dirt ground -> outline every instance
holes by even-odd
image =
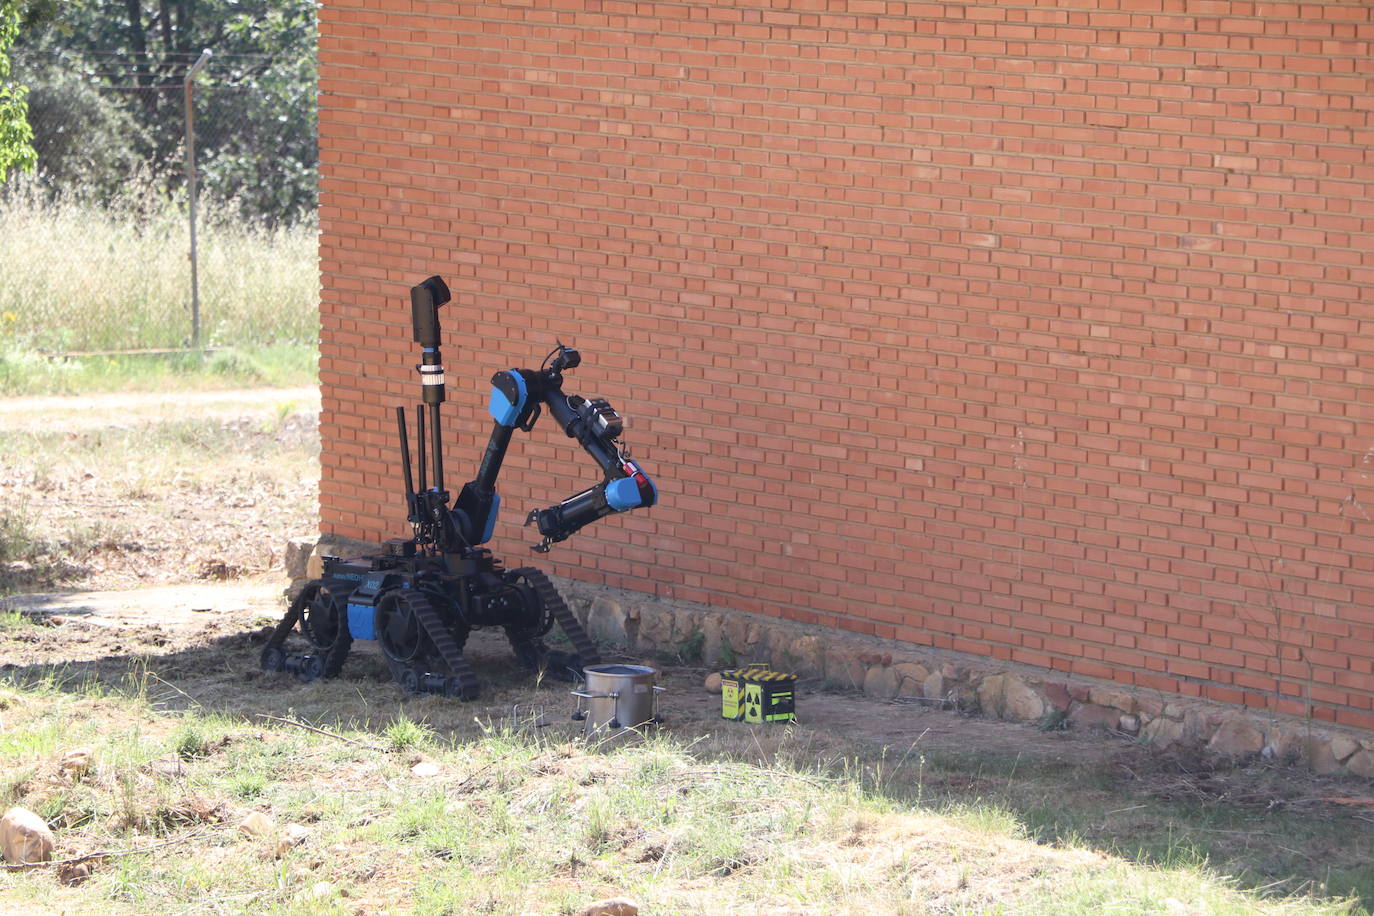
[[[209,416],[219,418],[227,412],[236,417],[250,417],[275,412],[285,405],[310,413],[318,413],[320,398],[319,389],[313,388],[222,390],[176,392],[115,392],[80,396],[40,396],[0,399],[0,422],[7,433],[46,432],[59,428],[64,431],[138,425]]]
[[[269,628],[281,615],[283,578],[269,574],[220,583],[196,582],[129,590],[38,594],[4,598],[3,606],[23,612],[34,625],[0,629],[0,676],[58,670],[72,679],[94,678],[112,685],[126,683],[132,671],[148,671],[161,686],[152,690],[168,708],[196,705],[233,715],[298,715],[308,720],[354,724],[375,715],[383,721],[399,708],[458,740],[478,735],[484,722],[534,723],[571,737],[583,729],[570,718],[575,705],[567,684],[534,682],[511,663],[509,646],[498,632],[482,631],[472,635],[466,650],[484,683],[483,697],[471,703],[408,695],[395,686],[374,643],[356,643],[343,675],[336,682],[308,684],[258,670],[257,656]],[[1013,775],[1019,766],[1026,774],[1062,769],[1070,783],[1083,773],[1094,772],[1113,785],[1132,781],[1145,796],[1244,805],[1258,810],[1312,809],[1374,825],[1374,799],[1362,783],[1318,778],[1291,767],[1231,768],[1193,756],[1163,755],[1101,731],[1042,730],[1030,725],[961,714],[908,701],[882,701],[804,680],[798,686],[798,721],[788,739],[803,735],[820,757],[854,754],[909,767],[917,757],[956,761],[938,781],[966,791]],[[756,743],[760,759],[773,754],[785,729],[744,725],[720,719],[720,697],[702,688],[708,668],[608,649],[606,660],[652,665],[657,671],[666,730],[726,747]]]
[[[128,589],[179,582],[232,580],[276,571],[285,539],[314,533],[318,485],[317,389],[271,389],[251,392],[125,393],[70,397],[40,397],[0,400],[0,595],[60,589],[90,591]]]
[[[283,579],[267,576],[214,585],[200,583],[124,591],[60,593],[12,596],[4,604],[29,616],[36,625],[0,631],[0,671],[57,667],[116,681],[136,659],[207,706],[239,712],[268,711],[280,702],[308,703],[316,688],[257,671],[256,650],[280,615]],[[880,702],[856,693],[831,692],[803,680],[799,692],[798,723],[806,727],[904,751],[916,745],[922,752],[993,752],[1080,765],[1091,759],[1110,760],[1123,746],[1096,734],[1040,730],[1026,725],[960,715],[907,702]],[[427,707],[450,706],[458,718],[503,719],[516,707],[541,711],[541,724],[574,733],[582,726],[569,724],[575,702],[564,685],[520,683],[528,679],[511,667],[509,646],[497,632],[474,633],[467,651],[489,687],[482,699],[467,704],[423,698]],[[743,732],[754,728],[720,720],[720,697],[701,687],[708,669],[609,649],[607,660],[647,664],[658,669],[665,722],[674,731],[699,731],[704,727]],[[375,694],[378,702],[402,702],[408,697],[391,684],[382,659],[372,643],[356,643],[341,682]],[[430,719],[443,724],[435,709],[426,709]],[[8,660],[23,657],[22,667]]]
[[[0,499],[31,514],[28,555],[0,559],[0,611],[21,612],[0,630],[0,678],[94,678],[115,687],[141,675],[154,701],[170,709],[192,705],[247,718],[264,715],[379,727],[400,711],[459,741],[498,721],[576,735],[567,684],[533,684],[510,664],[510,649],[498,635],[475,633],[467,651],[485,685],[482,698],[472,703],[405,695],[392,683],[377,651],[359,643],[339,680],[306,684],[258,670],[257,658],[266,630],[282,614],[279,547],[290,537],[313,534],[318,445],[310,392],[247,393],[209,396],[191,406],[156,396],[117,396],[94,408],[91,399],[33,399],[0,407]],[[1294,890],[1341,856],[1367,862],[1374,843],[1374,799],[1366,784],[1328,780],[1276,766],[1224,767],[1201,759],[1150,752],[1121,737],[1093,731],[1045,731],[906,702],[884,702],[802,681],[798,690],[798,725],[787,728],[723,722],[718,697],[701,689],[705,669],[663,658],[622,657],[659,667],[665,728],[710,754],[803,764],[835,773],[857,760],[896,796],[962,804],[993,798],[1023,815],[1029,833],[1050,843],[1071,836],[1148,859],[1176,840],[1171,804],[1204,809],[1210,818],[1193,843],[1207,858],[1235,859],[1255,871],[1255,885],[1276,875]],[[1251,847],[1256,832],[1301,833],[1311,821],[1310,837],[1284,840],[1300,868]],[[1374,898],[1374,874],[1324,889]],[[151,442],[161,456],[151,464],[140,457]],[[81,537],[70,532],[93,526],[104,535]]]

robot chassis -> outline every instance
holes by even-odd
[[[482,545],[491,539],[501,501],[494,486],[515,429],[530,432],[544,407],[567,435],[577,440],[605,473],[602,482],[548,508],[531,511],[524,524],[535,525],[543,539],[531,549],[541,553],[586,525],[611,514],[654,505],[658,490],[620,442],[624,422],[607,401],[563,393],[563,374],[581,363],[578,351],[559,344],[538,369],[506,369],[493,375],[489,410],[495,422],[476,477],[463,486],[452,509],[444,481],[440,405],[445,399],[438,309],[451,298],[446,284],[436,275],[411,289],[414,338],[421,348],[422,404],[416,406],[418,488],[413,480],[405,408],[395,408],[412,538],[387,540],[382,554],[352,558],[323,557],[322,576],[305,584],[269,638],[259,660],[264,671],[291,673],[304,682],[339,675],[354,639],[377,641],[396,681],[406,690],[468,700],[478,697],[481,685],[462,652],[469,633],[483,627],[503,627],[520,666],[564,679],[580,678],[582,667],[600,663],[596,647],[547,577],[535,567],[507,569]],[[550,650],[542,639],[557,623],[574,651]],[[305,639],[305,651],[288,650],[287,639],[295,630]],[[432,442],[426,457],[426,412]],[[433,486],[425,478],[432,467]]]

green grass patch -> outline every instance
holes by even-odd
[[[30,617],[19,611],[0,608],[0,631],[16,630],[31,627],[36,625]]]
[[[207,353],[193,352],[54,357],[0,341],[0,396],[71,394],[125,391],[151,391],[262,387],[303,387],[318,383],[318,352],[316,344],[284,342],[228,348]]]

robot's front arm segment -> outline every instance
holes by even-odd
[[[515,369],[498,372],[492,379],[493,387],[489,409],[496,423],[475,485],[494,494],[495,480],[514,429],[530,430],[544,406],[568,437],[575,438],[603,470],[604,479],[598,484],[572,496],[557,505],[531,511],[525,524],[535,524],[543,540],[532,549],[542,552],[587,525],[610,514],[655,505],[658,490],[642,468],[629,458],[619,443],[624,422],[607,401],[599,399],[589,400],[562,392],[562,369],[575,367],[581,359],[575,350],[561,348],[550,369],[538,371]]]

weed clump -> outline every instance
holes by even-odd
[[[23,509],[0,508],[0,562],[20,561],[29,559],[36,545],[36,539],[32,529],[31,523]]]
[[[403,751],[416,748],[432,740],[434,732],[426,725],[416,721],[401,713],[384,728],[382,733],[389,748],[394,751]]]

